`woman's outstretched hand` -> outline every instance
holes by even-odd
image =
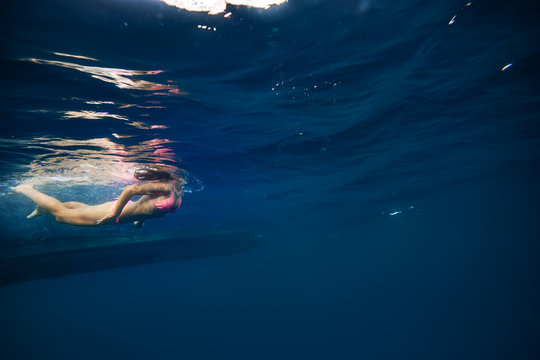
[[[107,220],[113,219],[117,217],[113,212],[111,212],[99,220],[96,221],[96,225],[100,225],[101,224],[106,223],[109,221]]]

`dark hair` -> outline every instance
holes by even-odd
[[[142,168],[135,170],[134,175],[136,179],[144,181],[149,180],[170,180],[174,179],[174,176],[168,172],[164,170],[155,168]]]

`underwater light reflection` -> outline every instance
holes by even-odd
[[[134,181],[133,174],[134,170],[146,164],[152,164],[164,166],[176,173],[178,161],[175,152],[170,145],[174,142],[167,139],[159,139],[145,140],[132,145],[125,145],[115,142],[108,138],[96,138],[83,140],[64,138],[58,138],[37,137],[30,139],[2,139],[2,145],[8,145],[13,148],[35,149],[38,153],[26,167],[26,171],[19,175],[21,182],[27,182],[37,185],[57,182],[70,183],[81,185],[109,185]]]
[[[108,113],[109,112],[100,112],[85,110],[78,111],[61,111],[63,120],[70,119],[100,120],[107,118],[111,118],[123,121],[126,125],[134,127],[140,130],[160,129],[164,129],[168,128],[164,125],[157,124],[151,125],[145,122],[141,121],[132,121],[126,116]]]
[[[270,8],[273,5],[281,5],[288,0],[201,0],[197,1],[191,0],[160,0],[170,6],[172,6],[189,11],[206,12],[212,15],[218,14],[224,12],[228,4],[233,5],[241,5],[266,9]]]
[[[148,71],[138,70],[129,70],[123,69],[81,65],[64,61],[46,60],[34,58],[20,59],[38,64],[51,65],[77,70],[89,74],[94,78],[102,81],[114,84],[117,87],[121,89],[152,91],[159,91],[168,90],[167,94],[180,95],[184,94],[176,86],[169,84],[161,84],[144,80],[129,78],[135,76],[141,76],[154,75],[164,72],[161,70],[152,70]]]
[[[111,114],[107,112],[100,112],[92,111],[83,110],[79,111],[63,111],[63,119],[69,119],[78,118],[92,120],[102,119],[108,117],[126,121],[129,119],[124,116],[115,114]]]
[[[58,56],[69,57],[86,60],[94,61],[98,61],[97,59],[80,55],[74,55],[65,53],[57,52],[53,52],[53,54]]]

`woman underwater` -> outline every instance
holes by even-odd
[[[80,226],[95,226],[107,224],[133,222],[137,226],[142,226],[142,222],[147,219],[162,217],[167,213],[177,211],[181,204],[185,180],[158,168],[141,168],[134,172],[134,178],[146,182],[126,186],[117,201],[112,201],[97,205],[89,205],[79,202],[62,202],[35,189],[29,184],[20,185],[14,188],[15,191],[29,198],[36,203],[37,207],[27,218],[31,218],[45,212],[52,214],[57,222]],[[136,201],[129,201],[134,195],[143,195]]]

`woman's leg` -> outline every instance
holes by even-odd
[[[63,203],[55,198],[42,193],[40,191],[36,190],[30,185],[23,184],[14,188],[15,191],[29,198],[36,203],[37,207],[42,209],[50,213],[55,217],[57,221],[74,225],[81,225],[90,226],[95,225],[95,221],[87,219],[82,212],[73,210],[78,209],[88,205],[82,203],[72,202]],[[31,213],[29,216],[33,217]]]
[[[71,201],[69,202],[64,202],[62,203],[65,207],[69,209],[73,209],[85,207],[90,205],[88,205],[80,202]],[[27,216],[28,219],[32,218],[48,213],[45,209],[37,205],[35,209]]]
[[[36,203],[37,206],[54,215],[67,208],[57,199],[42,193],[34,189],[32,185],[23,184],[16,187],[14,189],[16,192],[26,196]]]

